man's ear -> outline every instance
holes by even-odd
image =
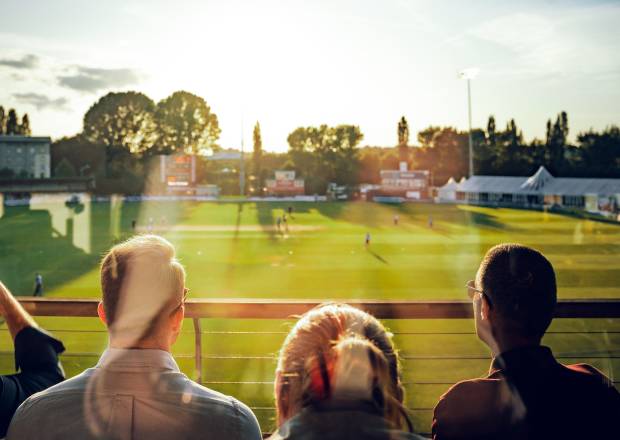
[[[181,305],[178,309],[172,316],[172,328],[174,332],[179,332],[181,329],[184,317],[184,313],[185,307],[184,305]]]
[[[103,324],[107,326],[107,321],[103,304],[101,301],[98,304],[97,308],[97,312],[100,319]]]
[[[485,295],[481,295],[480,304],[480,317],[482,321],[486,321],[489,319],[489,315],[490,311],[491,310],[490,305]]]

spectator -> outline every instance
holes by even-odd
[[[34,296],[42,296],[43,294],[43,278],[41,274],[40,273],[36,273],[35,280],[35,289],[33,295]]]
[[[0,437],[4,437],[12,417],[20,404],[32,394],[56,384],[64,379],[64,374],[57,355],[64,351],[64,345],[39,328],[33,319],[22,307],[7,288],[0,281],[0,312],[4,318],[15,346],[15,364],[20,373],[0,377]]]
[[[403,426],[412,432],[412,426],[402,405],[404,392],[400,379],[400,370],[398,358],[390,337],[380,322],[367,313],[346,305],[324,305],[309,312],[300,319],[287,337],[281,350],[276,373],[275,393],[277,413],[278,430],[270,440],[344,440],[389,439],[394,440],[417,439],[416,435],[402,430]]]
[[[162,238],[151,235],[135,237],[112,248],[101,263],[101,281],[103,298],[97,311],[109,332],[109,345],[96,366],[71,379],[29,399],[20,407],[9,429],[8,439],[33,439],[186,439],[205,438],[239,440],[260,440],[261,434],[256,418],[246,406],[234,399],[211,390],[193,382],[181,373],[170,351],[180,332],[184,315],[186,293],[184,267],[176,260],[173,246]]]
[[[556,301],[556,281],[553,267],[545,257],[535,250],[517,244],[502,244],[491,249],[483,259],[475,279],[467,284],[468,294],[472,299],[477,335],[489,348],[494,356],[488,377],[461,382],[452,387],[440,400],[435,409],[432,430],[434,440],[456,439],[597,439],[620,438],[620,395],[606,377],[592,366],[583,364],[565,366],[556,361],[550,349],[541,345],[541,340],[552,320]]]

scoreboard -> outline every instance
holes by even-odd
[[[397,196],[405,197],[407,199],[425,199],[429,197],[430,172],[426,170],[411,171],[399,170],[380,170],[381,182],[379,193],[382,195]]]
[[[296,178],[295,171],[275,171],[275,178],[266,180],[266,188],[268,194],[277,195],[301,195],[305,194],[305,189],[304,180]]]
[[[194,155],[176,154],[172,155],[164,155],[160,156],[160,172],[161,182],[167,187],[168,191],[179,191],[184,192],[189,191],[193,191],[196,181],[196,163]]]

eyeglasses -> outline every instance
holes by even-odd
[[[483,291],[475,287],[475,282],[474,280],[470,280],[466,283],[465,287],[467,288],[467,293],[469,298],[473,300],[475,294],[477,293],[484,297],[485,297],[490,306],[492,303],[489,296]]]
[[[188,288],[184,288],[183,296],[181,301],[179,303],[172,311],[172,313],[173,313],[185,304],[187,297],[190,291],[190,289]]]

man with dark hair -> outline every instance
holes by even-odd
[[[12,417],[20,404],[32,394],[56,384],[64,379],[64,374],[57,355],[65,351],[62,343],[39,328],[33,318],[28,314],[1,281],[0,283],[0,313],[4,318],[10,334],[14,342],[15,367],[20,373],[0,376],[0,438],[4,437]]]
[[[552,320],[557,299],[555,274],[551,263],[536,250],[518,244],[503,244],[493,247],[484,257],[474,281],[467,283],[468,296],[472,299],[477,335],[491,350],[493,357],[489,374],[486,378],[463,381],[455,385],[442,396],[435,409],[432,430],[434,440],[459,439],[595,439],[620,438],[620,395],[608,378],[588,364],[562,365],[556,361],[550,349],[541,345],[541,340]]]

